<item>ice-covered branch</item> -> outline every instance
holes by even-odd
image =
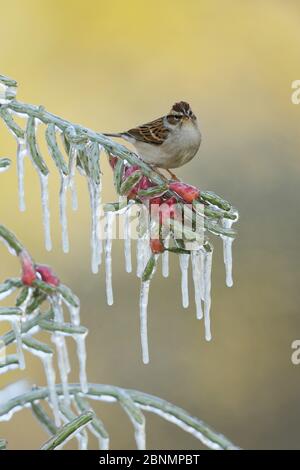
[[[53,361],[56,356],[61,380],[64,387],[64,398],[67,404],[69,399],[68,386],[68,376],[70,369],[66,337],[70,337],[75,340],[79,365],[82,392],[87,390],[85,339],[89,330],[80,325],[80,305],[79,300],[68,287],[63,285],[50,267],[36,263],[14,234],[0,224],[0,237],[5,243],[11,253],[19,257],[22,273],[20,278],[10,278],[0,285],[0,300],[9,296],[17,290],[16,307],[0,307],[0,321],[8,321],[13,328],[0,337],[0,349],[4,349],[12,343],[16,343],[17,354],[5,356],[5,352],[1,351],[1,362],[0,373],[4,373],[9,370],[17,368],[24,369],[25,365],[24,349],[39,358],[43,363],[56,425],[60,425],[60,418],[58,406],[58,401],[55,390],[55,371]],[[49,333],[55,349],[33,336],[41,330]],[[69,322],[64,321],[64,304],[69,315]]]
[[[92,421],[93,417],[93,413],[89,411],[90,412],[83,413],[79,416],[75,418],[71,421],[58,430],[56,434],[45,443],[41,448],[41,450],[54,450],[62,446],[69,440],[82,430],[88,423]]]
[[[135,420],[143,426],[143,419],[138,417],[138,408],[139,409],[156,414],[171,423],[176,425],[196,438],[209,448],[217,450],[229,450],[238,448],[223,435],[216,432],[202,421],[186,412],[185,410],[162,399],[142,392],[118,387],[110,385],[94,384],[88,384],[87,394],[83,395],[79,384],[69,384],[69,392],[71,396],[78,400],[78,395],[82,398],[94,400],[118,402],[122,406],[127,406],[128,414],[132,415],[132,420]],[[10,418],[14,413],[31,404],[37,401],[49,399],[49,390],[46,388],[40,388],[24,394],[13,399],[4,405],[0,406],[0,420],[4,420]],[[63,395],[63,389],[61,385],[56,385],[56,393],[60,399]],[[124,405],[124,395],[137,409],[132,409],[132,405],[128,404]]]
[[[87,180],[91,210],[91,267],[93,273],[97,273],[104,253],[105,259],[106,294],[108,306],[114,303],[113,289],[112,254],[115,222],[124,220],[124,246],[125,268],[127,272],[132,272],[131,239],[136,238],[136,251],[137,275],[141,280],[139,307],[143,363],[149,363],[147,328],[147,313],[151,280],[161,257],[163,277],[167,277],[169,253],[177,254],[182,277],[181,286],[183,307],[188,308],[190,299],[188,281],[188,272],[191,265],[195,295],[196,319],[204,318],[205,337],[208,341],[212,338],[210,326],[211,277],[213,247],[209,236],[222,237],[227,286],[233,286],[232,267],[232,244],[235,234],[232,226],[238,219],[238,213],[230,203],[212,191],[204,191],[180,181],[168,180],[163,174],[146,163],[135,153],[100,133],[78,124],[73,123],[47,111],[43,106],[37,106],[16,101],[16,81],[0,76],[4,90],[0,102],[0,116],[17,142],[17,155],[19,198],[20,209],[25,210],[23,158],[28,154],[40,179],[45,245],[49,251],[51,246],[50,214],[48,200],[48,185],[49,167],[39,147],[37,128],[42,123],[49,155],[54,162],[61,179],[59,197],[63,252],[69,252],[69,242],[67,212],[67,193],[71,192],[73,209],[77,208],[77,200],[75,180],[76,170]],[[102,206],[101,193],[102,188],[100,162],[103,152],[108,156],[113,173],[114,185],[120,201]],[[29,269],[31,260],[27,259],[28,286],[34,279],[35,271]],[[22,127],[16,122],[16,117],[24,117],[26,124]],[[132,223],[135,219],[138,223],[137,233],[133,233]],[[64,151],[59,147],[58,140],[62,141]]]

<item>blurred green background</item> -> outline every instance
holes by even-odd
[[[300,106],[291,104],[291,81],[300,78],[300,6],[298,1],[220,0],[155,0],[151,2],[140,0],[63,0],[11,0],[1,4],[1,72],[19,81],[19,100],[46,106],[50,111],[99,131],[122,130],[164,114],[176,100],[189,100],[202,125],[203,143],[196,159],[177,172],[188,183],[217,192],[233,202],[240,212],[239,235],[234,244],[234,288],[226,289],[221,241],[215,238],[212,289],[212,343],[205,343],[202,322],[196,322],[194,304],[186,312],[181,306],[178,260],[172,258],[172,276],[166,281],[159,272],[153,281],[149,304],[150,365],[142,366],[140,354],[138,306],[139,283],[135,276],[125,274],[121,242],[114,242],[113,271],[115,305],[106,307],[103,272],[93,276],[90,271],[89,234],[90,213],[85,182],[78,178],[80,211],[69,214],[71,250],[69,255],[62,254],[58,216],[58,180],[54,171],[50,181],[53,248],[51,254],[44,250],[38,178],[26,161],[26,213],[18,212],[15,167],[1,177],[0,221],[16,232],[37,260],[49,263],[82,299],[82,323],[88,327],[88,377],[91,382],[109,383],[142,390],[165,398],[204,420],[244,448],[300,448],[300,442],[300,368],[291,364],[291,341],[300,338],[299,195]],[[8,439],[10,448],[37,448],[47,438],[27,409],[14,416],[10,423],[0,423],[0,434]],[[148,417],[148,448],[199,448],[198,441],[157,417]],[[129,422],[115,405],[105,404],[98,407],[112,437],[112,448],[133,448],[134,442]],[[0,279],[18,273],[18,263],[1,247]],[[15,143],[1,122],[0,128],[1,156],[15,156]],[[39,361],[27,356],[30,383],[45,384],[45,379]],[[114,200],[109,167],[104,163],[104,199]],[[21,373],[12,372],[0,377],[0,387],[20,377]],[[77,380],[76,364],[71,379]]]

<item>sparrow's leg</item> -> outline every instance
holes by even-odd
[[[171,179],[176,180],[174,181],[179,181],[179,178],[172,172],[168,169],[166,171],[168,172],[171,177]]]
[[[168,178],[160,171],[159,167],[153,164],[150,164],[151,168],[160,176],[166,181],[168,181]],[[164,170],[170,175],[172,180],[179,181],[179,178],[173,173],[168,169]]]

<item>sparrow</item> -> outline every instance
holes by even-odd
[[[132,129],[125,132],[110,134],[103,134],[109,137],[123,138],[133,144],[137,152],[141,159],[155,168],[161,168],[167,170],[173,179],[177,179],[170,169],[181,167],[190,161],[196,154],[200,146],[201,140],[201,133],[198,124],[197,119],[190,106],[187,102],[181,101],[174,104],[168,114],[162,117]]]

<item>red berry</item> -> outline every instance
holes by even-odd
[[[43,265],[37,265],[35,266],[36,272],[38,272],[41,276],[42,280],[48,284],[53,286],[55,287],[59,285],[60,283],[60,281],[56,275],[55,275],[50,267]]]
[[[151,239],[150,241],[150,245],[152,253],[156,254],[161,253],[164,251],[164,246],[161,240],[159,239]]]
[[[110,154],[109,159],[110,166],[111,166],[113,170],[115,166],[118,159],[118,158]]]
[[[21,280],[24,285],[31,286],[34,281],[35,281],[36,277],[36,273],[33,261],[30,256],[26,250],[23,250],[19,255],[21,263],[22,269],[22,276]]]
[[[169,188],[183,198],[185,202],[190,203],[191,203],[200,196],[200,192],[199,189],[193,186],[180,182],[175,181],[177,182],[172,182],[169,184]]]

